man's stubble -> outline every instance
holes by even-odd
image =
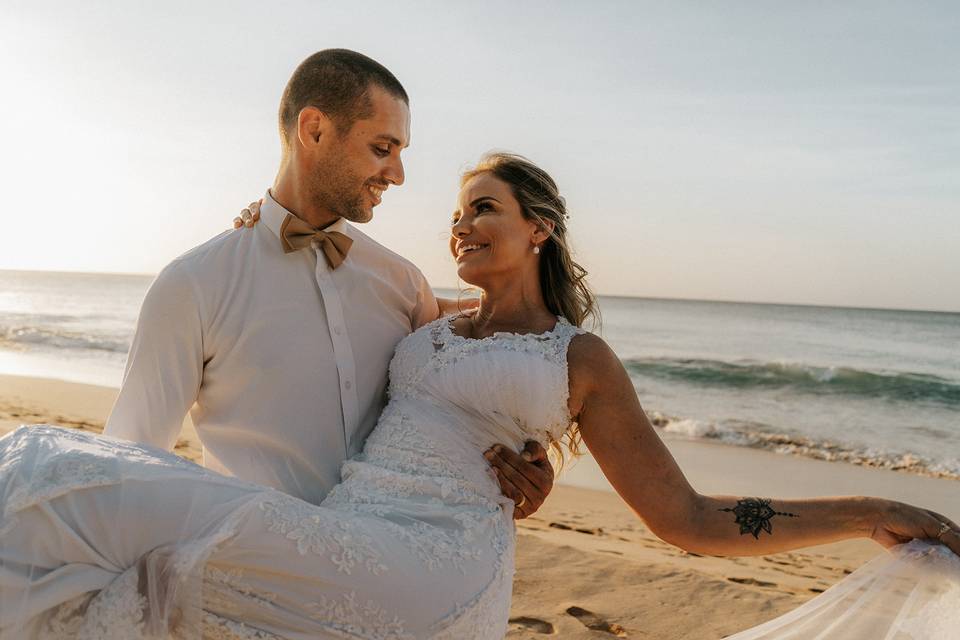
[[[365,208],[364,195],[366,179],[350,171],[347,155],[343,152],[331,155],[319,162],[312,176],[310,188],[311,197],[318,208],[327,210],[351,222],[366,223],[372,219],[372,209]]]

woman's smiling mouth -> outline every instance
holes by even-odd
[[[490,245],[479,243],[466,243],[457,247],[457,261],[463,259],[466,255],[486,248]]]

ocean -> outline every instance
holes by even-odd
[[[836,461],[960,479],[960,314],[952,313],[613,297],[601,297],[602,334],[623,361],[645,408],[666,437],[699,439]],[[0,373],[49,377],[92,384],[119,386],[140,305],[152,276],[0,271]],[[456,296],[455,292],[438,290],[439,295]]]

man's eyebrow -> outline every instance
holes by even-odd
[[[403,145],[400,140],[388,134],[381,134],[377,136],[376,135],[376,139],[386,141],[393,145],[403,148],[410,145]]]

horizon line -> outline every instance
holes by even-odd
[[[960,310],[908,308],[904,307],[886,307],[838,305],[808,302],[798,302],[737,300],[714,298],[689,298],[647,295],[639,295],[612,293],[596,293],[597,297],[692,303],[701,302],[725,304],[734,304],[831,309],[842,309],[866,311],[885,311],[960,315]],[[0,267],[0,272],[40,273],[47,274],[122,276],[135,277],[156,277],[157,273],[82,271],[77,270],[73,271],[33,269],[9,269]],[[450,291],[458,291],[457,287],[435,286],[430,285],[435,289],[442,289]]]

